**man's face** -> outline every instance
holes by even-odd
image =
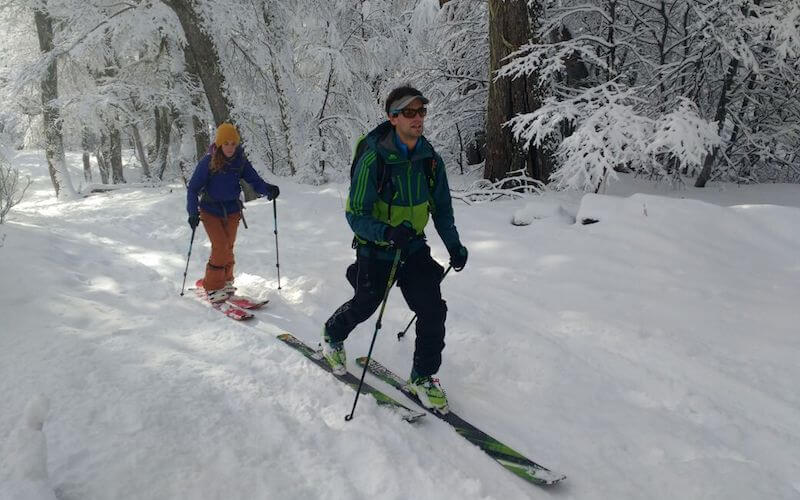
[[[407,118],[402,112],[396,116],[392,115],[389,116],[390,123],[395,127],[397,133],[401,140],[408,141],[414,141],[423,135],[424,127],[424,118],[417,110],[424,108],[424,105],[420,99],[415,99],[404,108],[405,112],[415,111],[413,118]]]

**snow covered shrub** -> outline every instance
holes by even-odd
[[[10,167],[4,159],[0,156],[0,224],[4,223],[7,215],[11,208],[20,202],[31,183],[30,177],[26,177],[23,181],[18,170]]]

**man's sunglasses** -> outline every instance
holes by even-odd
[[[405,108],[401,110],[392,110],[391,114],[396,117],[400,114],[409,119],[414,118],[418,113],[420,117],[425,117],[427,113],[427,108],[423,107],[418,108]]]

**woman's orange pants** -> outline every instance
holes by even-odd
[[[211,253],[207,265],[203,283],[206,290],[210,291],[223,288],[226,281],[233,281],[233,272],[235,261],[233,251],[239,223],[241,216],[239,212],[228,214],[227,218],[216,216],[202,210],[200,210],[200,218],[211,242]]]

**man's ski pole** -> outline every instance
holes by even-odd
[[[187,258],[186,266],[183,277],[183,282],[181,291],[180,296],[183,296],[184,294],[185,285],[187,276],[189,263],[193,242],[195,236],[196,226],[192,228],[192,230]]]
[[[398,332],[397,336],[398,340],[402,339],[402,338],[406,333],[412,324],[416,319],[417,315],[415,314],[410,321],[403,331],[399,332]],[[440,284],[452,268],[451,264],[444,273],[440,281]]]
[[[280,274],[278,242],[277,216],[276,199],[277,198],[273,199],[274,226],[274,230],[276,245],[276,263],[278,282],[278,290],[282,289],[281,288],[280,281]]]
[[[357,403],[371,357],[371,355],[378,332],[381,327],[381,321],[388,298],[390,290],[394,284],[396,272],[399,266],[401,255],[401,250],[397,249],[389,276],[381,307],[375,327],[375,329],[364,367],[356,393],[352,409],[350,414],[345,416],[346,421],[352,420]]]

